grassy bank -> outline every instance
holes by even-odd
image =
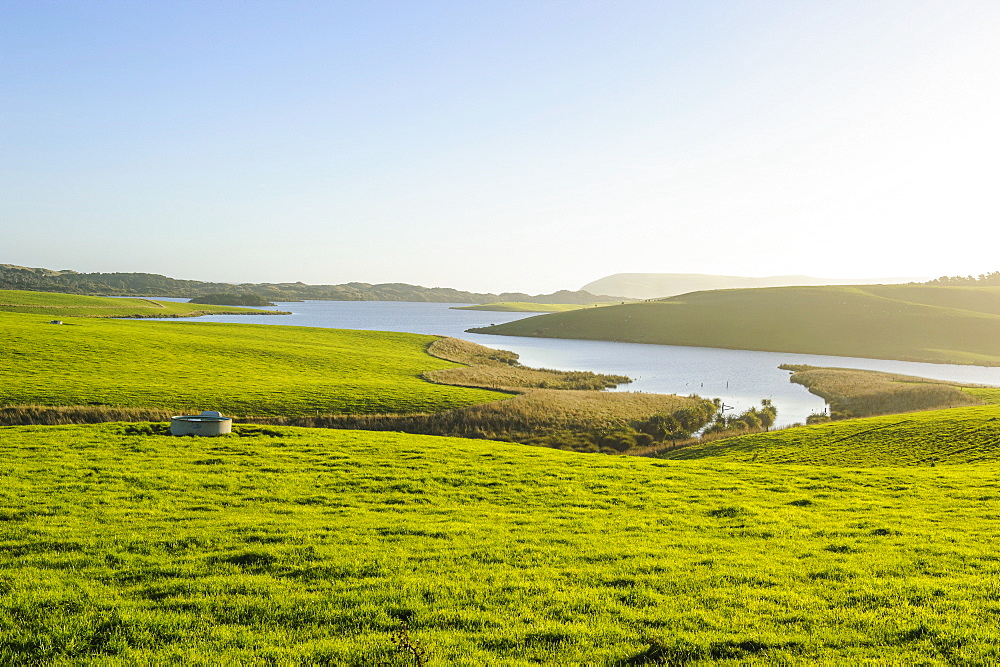
[[[473,331],[493,334],[603,340],[821,354],[963,364],[1000,365],[1000,288],[918,285],[800,287],[724,290],[692,293],[658,301],[587,309],[539,316]]]
[[[65,319],[70,326],[53,326],[33,315],[0,312],[0,405],[101,406],[166,409],[178,413],[212,408],[236,416],[285,416],[343,413],[435,412],[503,398],[507,395],[481,389],[446,386],[426,381],[421,375],[428,370],[452,368],[457,364],[428,356],[425,349],[436,337],[410,334],[241,324],[145,322],[92,318]]]
[[[71,317],[132,318],[191,317],[213,314],[233,314],[274,315],[289,314],[284,312],[229,306],[172,302],[140,298],[116,298],[15,290],[0,290],[0,312],[33,314],[50,320]]]
[[[459,367],[430,371],[425,375],[429,380],[446,384],[496,389],[517,392],[527,388],[581,390],[598,390],[612,388],[632,382],[630,378],[622,375],[598,374],[588,371],[566,371],[532,368],[521,365],[516,354],[503,350],[496,350],[467,341],[449,337],[434,341],[427,350],[431,355],[463,365]]]
[[[680,664],[699,661],[988,664],[1000,660],[1000,638],[993,624],[998,587],[995,453],[981,466],[851,470],[583,456],[498,443],[389,434],[246,427],[242,434],[215,440],[142,435],[142,425],[0,428],[0,587],[0,663],[278,663],[415,665],[412,653],[399,647],[405,621],[409,646],[425,651],[428,664]]]
[[[987,405],[838,421],[830,423],[755,434],[695,445],[664,454],[665,459],[707,459],[731,462],[746,462],[858,467],[974,463],[996,460],[1000,439],[1000,405]]]
[[[910,376],[874,371],[786,364],[780,368],[793,371],[789,381],[806,386],[810,392],[823,398],[830,405],[831,417],[837,419],[874,416],[924,410],[933,410],[970,405],[976,405],[988,402],[974,394],[976,390],[990,391],[991,389],[931,380]]]

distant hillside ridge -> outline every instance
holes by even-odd
[[[310,285],[300,282],[279,283],[237,284],[176,279],[157,274],[143,273],[81,273],[70,270],[56,270],[0,264],[0,289],[38,291],[93,295],[171,297],[191,298],[217,293],[254,295],[270,301],[328,300],[337,301],[387,301],[465,303],[521,302],[587,305],[598,302],[628,301],[626,297],[593,294],[585,291],[562,290],[551,294],[533,295],[522,293],[474,293],[448,288],[435,287],[431,288],[400,283],[372,284],[356,282],[337,285]]]
[[[916,285],[889,285],[792,287],[700,291],[654,301],[597,307],[530,317],[500,325],[469,330],[475,333],[537,337],[581,339],[845,356],[991,366],[1000,366],[1000,287]]]
[[[884,278],[834,279],[794,275],[763,277],[753,277],[701,274],[667,273],[619,273],[596,280],[581,287],[583,291],[617,294],[636,299],[664,298],[687,293],[706,290],[769,287],[878,284],[894,284],[914,282],[923,282],[926,278],[908,278],[904,277]]]
[[[211,304],[179,303],[172,301],[158,301],[146,298],[121,298],[24,290],[0,290],[0,313],[17,313],[39,315],[46,319],[68,317],[97,318],[160,318],[197,317],[205,315],[288,315],[290,312],[239,307],[235,304]]]

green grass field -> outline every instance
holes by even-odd
[[[847,420],[749,435],[691,446],[663,454],[668,459],[708,459],[720,461],[862,467],[974,463],[996,460],[1000,439],[1000,405],[994,404]],[[985,390],[983,398],[991,393],[995,398],[996,390]]]
[[[473,331],[492,334],[604,340],[878,358],[945,363],[1000,365],[1000,288],[917,285],[878,285],[874,286],[789,287],[696,292],[659,301],[594,308],[538,316]]]
[[[191,317],[209,314],[284,314],[275,311],[216,305],[181,303],[140,298],[123,298],[103,297],[28,291],[0,290],[0,312],[9,312],[33,314],[52,320],[68,317],[136,318]]]
[[[437,337],[410,334],[242,324],[149,322],[93,318],[64,318],[65,326],[51,326],[46,319],[20,313],[0,313],[0,405],[105,405],[135,407],[169,408],[182,412],[215,409],[234,416],[288,416],[343,412],[358,413],[432,412],[501,399],[506,395],[481,389],[453,387],[428,382],[420,376],[425,371],[450,368],[457,364],[432,357],[425,350]]]
[[[540,313],[563,312],[589,307],[584,305],[570,304],[545,304],[525,302],[498,302],[478,305],[452,307],[453,309],[464,310],[492,311],[497,312],[536,312]]]
[[[163,423],[0,427],[0,664],[636,665],[641,664],[995,664],[1000,662],[1000,560],[995,546],[1000,536],[1000,388],[961,388],[988,405],[842,421],[698,444],[652,459],[579,454],[497,442],[393,433],[241,425],[222,438],[172,438]],[[312,418],[316,413],[482,415],[469,422],[479,429],[529,417],[530,425],[582,416],[615,421],[628,411],[670,411],[696,399],[543,389],[497,403],[506,393],[427,382],[426,377],[497,387],[538,387],[613,379],[518,367],[516,355],[423,335],[239,324],[138,322],[67,315],[116,307],[124,300],[30,293],[14,306],[31,312],[0,312],[0,405],[73,406],[75,418],[106,405],[129,409],[218,410],[237,416]],[[830,328],[852,311],[864,327],[892,322],[927,328],[924,337],[881,335],[897,348],[986,359],[994,342],[959,338],[956,321],[982,337],[1000,314],[1000,290],[889,285],[815,294],[761,290],[702,293],[657,303],[586,309],[564,315],[647,307],[638,313],[703,313],[673,328],[690,332],[727,298],[729,314],[751,339],[797,314],[822,343],[814,318],[825,305]],[[811,384],[846,399],[887,391],[909,395],[909,378],[812,369]],[[757,307],[773,309],[754,317],[738,292],[753,292]],[[433,342],[446,360],[426,353]]]
[[[0,427],[0,662],[7,664],[418,664],[397,642],[405,620],[411,647],[424,651],[429,665],[527,664],[994,664],[1000,660],[1000,578],[997,452],[984,449],[981,465],[854,469],[590,456],[498,443],[384,433],[245,427],[242,434],[209,440],[141,434],[149,425],[108,424],[96,426]]]

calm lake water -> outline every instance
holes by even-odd
[[[1000,368],[906,362],[844,357],[610,342],[492,336],[466,333],[466,329],[521,319],[532,314],[458,310],[451,307],[459,304],[384,302],[309,301],[277,304],[272,310],[292,311],[288,316],[212,316],[166,320],[181,323],[209,321],[422,333],[457,337],[520,354],[521,362],[529,366],[627,375],[635,380],[617,390],[657,393],[696,394],[709,398],[718,398],[738,412],[757,404],[763,398],[770,398],[778,408],[778,426],[804,421],[810,413],[824,411],[825,402],[787,379],[790,373],[778,368],[779,364],[792,363],[886,371],[935,379],[1000,386]]]

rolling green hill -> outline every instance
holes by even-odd
[[[580,288],[593,293],[614,294],[637,299],[658,299],[697,291],[710,290],[794,286],[849,285],[880,283],[902,283],[923,280],[916,278],[849,279],[834,279],[797,275],[758,277],[700,274],[668,273],[620,273],[598,279]]]
[[[288,314],[283,312],[230,306],[184,303],[137,298],[116,298],[17,290],[0,290],[0,312],[30,313],[49,318],[76,317],[137,318],[192,317],[210,314],[234,314],[275,315]]]
[[[1000,456],[1000,405],[994,404],[855,419],[748,435],[695,445],[665,453],[662,457],[672,459],[707,459],[723,461],[861,467],[996,462]],[[985,389],[984,393],[992,393],[995,402],[997,390]]]
[[[203,323],[179,325],[156,322],[137,323],[95,318],[66,318],[60,327],[34,314],[0,312],[0,424],[60,424],[164,419],[175,413],[214,409],[243,420],[310,426],[400,431],[527,442],[545,436],[545,445],[616,453],[650,440],[631,428],[658,413],[672,413],[709,404],[699,399],[650,394],[604,393],[597,390],[628,382],[628,377],[526,368],[517,363],[517,355],[453,339],[379,332]],[[102,313],[124,301],[148,305],[151,301],[15,291],[20,307],[62,315],[73,312]]]
[[[846,469],[589,456],[492,442],[379,433],[237,426],[237,434],[216,439],[155,436],[162,424],[108,424],[95,427],[0,427],[0,664],[248,664],[427,665],[850,664],[994,664],[1000,661],[1000,635],[994,622],[1000,576],[997,461],[979,464],[914,468]]]
[[[587,339],[880,358],[945,363],[1000,365],[1000,287],[917,285],[878,285],[870,286],[790,287],[696,292],[658,301],[596,308],[536,316],[501,325],[471,330],[480,333],[522,336]]]
[[[38,404],[59,406],[96,404],[135,407],[169,408],[179,411],[213,409],[233,415],[291,416],[341,412],[354,413],[434,412],[506,397],[493,391],[433,384],[420,377],[426,371],[458,366],[426,354],[426,348],[437,337],[411,334],[242,324],[147,322],[93,318],[65,318],[66,326],[54,326],[34,315],[0,312],[0,405]]]

